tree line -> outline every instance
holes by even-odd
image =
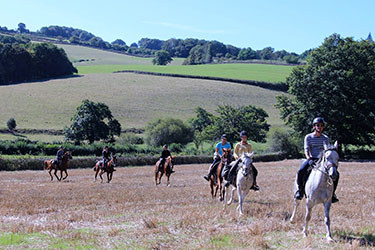
[[[184,63],[189,65],[238,60],[239,61],[253,60],[276,61],[292,64],[299,64],[305,60],[310,50],[306,51],[300,55],[292,52],[288,52],[284,50],[278,51],[271,47],[267,47],[261,50],[255,50],[249,47],[245,48],[239,48],[232,45],[227,45],[217,41],[209,41],[201,39],[188,38],[186,39],[179,39],[173,38],[165,40],[145,38],[141,38],[137,43],[133,43],[128,46],[122,39],[117,39],[110,43],[95,35],[84,30],[69,27],[53,25],[47,27],[43,27],[39,30],[35,32],[31,32],[27,29],[25,24],[20,23],[16,32],[23,34],[34,34],[56,38],[61,41],[69,41],[69,43],[89,46],[97,48],[119,51],[138,56],[155,56],[158,51],[167,51],[171,57],[187,58]],[[0,27],[0,31],[11,31],[4,27]]]
[[[23,35],[11,36],[6,36],[0,35],[0,85],[15,83],[19,82],[43,79],[69,75],[71,75],[78,72],[69,60],[64,50],[50,43],[31,43],[29,38]]]

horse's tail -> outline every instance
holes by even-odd
[[[48,169],[48,160],[45,160],[44,163],[44,170]]]

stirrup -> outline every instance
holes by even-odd
[[[254,190],[255,191],[259,191],[259,189],[260,189],[258,185],[254,184],[256,185],[253,185],[250,189]]]
[[[332,197],[332,199],[331,203],[335,203],[340,201],[339,200],[336,196],[335,193]]]

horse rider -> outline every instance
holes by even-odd
[[[111,152],[110,154],[109,149],[107,145],[105,146],[104,147],[102,153],[102,168],[105,169],[107,165],[108,161],[109,162],[111,158]]]
[[[158,168],[159,169],[163,166],[164,166],[165,161],[168,157],[172,157],[170,151],[168,150],[168,146],[166,143],[163,147],[163,150],[160,157],[159,162],[160,162]],[[172,168],[171,171],[171,173],[174,173],[175,172]]]
[[[231,149],[231,146],[229,142],[227,142],[227,138],[226,134],[223,134],[221,137],[221,142],[217,143],[216,147],[215,148],[214,159],[208,170],[208,174],[203,177],[208,181],[209,181],[211,176],[212,174],[213,176],[216,163],[220,161],[223,154],[223,150],[221,149]]]
[[[56,155],[56,160],[55,158],[54,165],[55,163],[57,167],[60,167],[64,154],[64,150],[62,144],[61,147],[60,145]]]
[[[224,168],[222,175],[225,181],[225,186],[229,186],[230,182],[233,178],[234,176],[237,172],[236,170],[242,154],[247,153],[251,153],[252,151],[252,145],[247,142],[248,136],[246,131],[241,131],[240,134],[241,141],[236,144],[234,150],[234,157],[235,161],[230,164],[226,165]],[[258,192],[259,188],[259,187],[256,183],[256,179],[258,172],[256,168],[255,168],[253,164],[251,164],[252,169],[253,173],[253,186],[250,188]]]
[[[303,162],[298,172],[297,177],[297,181],[298,189],[295,195],[295,198],[301,200],[304,195],[304,191],[305,183],[308,177],[309,172],[308,169],[310,167],[314,167],[320,155],[324,150],[324,144],[329,144],[329,137],[323,133],[325,122],[322,117],[317,117],[312,121],[313,128],[313,132],[306,135],[304,141],[304,150],[306,158]],[[335,194],[336,189],[338,184],[339,176],[334,182],[334,186],[332,200],[332,204],[339,201]]]

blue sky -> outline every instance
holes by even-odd
[[[73,0],[56,1],[46,0],[1,0],[0,11],[0,26],[5,26],[9,29],[17,29],[18,23],[23,22],[29,30],[35,31],[44,26],[57,25],[82,29],[92,33],[106,41],[111,42],[118,38],[123,40],[129,45],[145,37],[166,40],[170,38],[196,38],[208,40],[215,40],[242,48],[249,47],[257,50],[270,46],[278,50],[284,49],[290,52],[301,53],[306,50],[320,46],[326,37],[334,33],[338,33],[343,37],[352,37],[356,40],[366,39],[370,31],[375,38],[375,0],[360,0],[354,1],[340,0],[317,0],[313,1],[295,0],[237,0],[228,1],[214,0],[192,0],[188,1],[146,0],[142,1],[112,0],[103,1]]]

